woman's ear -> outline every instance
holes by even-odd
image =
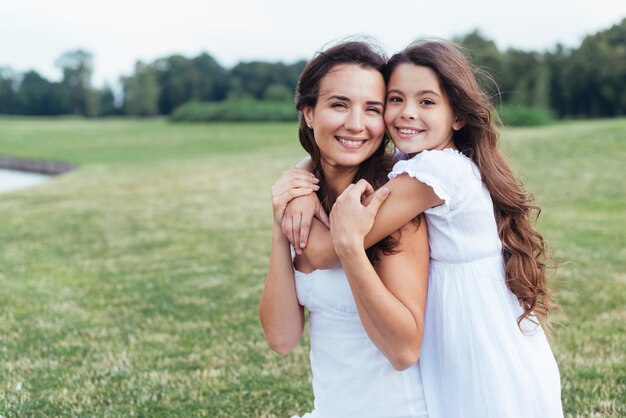
[[[312,128],[313,120],[313,108],[306,105],[303,109],[303,114],[306,123],[309,128]]]

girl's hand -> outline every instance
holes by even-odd
[[[361,179],[355,184],[349,185],[345,190],[337,199],[333,207],[330,215],[331,231],[333,243],[339,257],[351,251],[363,251],[364,247],[364,238],[373,226],[376,215],[380,207],[389,194],[389,189],[384,187],[375,192],[372,186],[365,180]],[[362,201],[371,195],[373,195],[370,203],[366,206],[363,205]]]
[[[305,170],[293,167],[286,171],[282,175],[274,184],[271,188],[274,223],[280,228],[282,223],[285,209],[290,201],[296,197],[308,195],[320,188],[317,184],[319,180],[311,173]]]
[[[330,222],[316,194],[312,193],[307,195],[295,198],[289,202],[283,215],[282,226],[282,232],[289,240],[295,249],[297,254],[301,254],[303,249],[306,247],[313,217],[319,219],[328,229],[330,226]]]

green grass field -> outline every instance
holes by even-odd
[[[263,284],[271,227],[270,186],[283,170],[302,158],[294,124],[170,124],[164,121],[48,119],[0,119],[0,154],[67,161],[80,165],[78,170],[33,188],[0,196],[0,415],[4,417],[55,416],[145,416],[284,417],[312,409],[307,339],[291,354],[282,358],[266,348],[257,316],[257,304]],[[553,348],[561,371],[564,408],[568,417],[626,417],[626,169],[626,119],[611,120],[567,122],[540,128],[504,130],[502,145],[543,210],[539,225],[559,265],[554,288],[563,313],[555,316]]]

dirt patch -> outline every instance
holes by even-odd
[[[0,156],[0,169],[4,169],[50,175],[59,175],[71,171],[77,167],[65,162],[44,160],[26,159],[7,156]]]

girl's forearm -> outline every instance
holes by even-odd
[[[436,195],[431,187],[406,175],[402,175],[384,184],[391,192],[377,213],[373,227],[364,239],[364,248],[369,248],[405,225],[425,210],[443,203]],[[312,227],[305,253],[307,257],[316,268],[325,269],[336,267],[339,263],[339,259],[334,248],[330,231],[320,223],[316,229]],[[369,203],[366,199],[365,204]]]

